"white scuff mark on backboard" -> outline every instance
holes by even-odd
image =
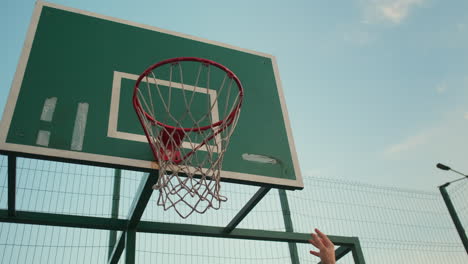
[[[73,132],[71,146],[71,150],[81,151],[82,150],[85,132],[87,119],[89,104],[87,103],[79,103],[78,106]]]
[[[244,153],[243,155],[242,153],[242,158],[247,161],[255,162],[259,163],[272,164],[277,164],[278,162],[277,160],[271,157],[261,155]]]
[[[44,103],[44,105],[42,111],[41,118],[39,118],[43,121],[51,122],[52,120],[56,105],[57,101],[57,97],[50,97],[52,98],[47,98]]]
[[[40,130],[39,131],[37,137],[36,144],[42,146],[46,146],[46,148],[49,144],[50,135],[50,131]]]

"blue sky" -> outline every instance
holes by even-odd
[[[436,162],[442,162],[468,174],[468,139],[468,1],[418,0],[303,0],[171,1],[143,0],[125,1],[57,0],[51,2],[221,42],[274,55],[277,59],[301,168],[304,175],[309,176],[304,191],[288,192],[297,232],[307,232],[317,225],[329,234],[359,236],[370,259],[383,259],[393,263],[397,257],[412,256],[414,264],[458,257],[461,263],[465,256],[435,187],[458,176],[435,169]],[[18,208],[26,210],[89,215],[108,217],[112,191],[110,169],[85,168],[20,159],[18,185]],[[0,232],[7,254],[18,255],[18,259],[54,254],[54,259],[72,259],[80,252],[103,255],[107,249],[107,232],[100,232],[17,225],[5,226]],[[156,235],[140,236],[140,256],[153,259],[174,260],[172,253],[181,258],[200,254],[190,246],[210,242],[221,248],[232,246],[232,251],[205,251],[201,258],[224,256],[223,261],[243,261],[238,257],[248,253],[265,258],[278,255],[288,257],[287,247],[279,243],[216,240]],[[31,0],[4,0],[0,9],[0,31],[3,35],[0,45],[0,110],[4,107],[17,65],[35,2]],[[205,215],[194,215],[187,222],[198,224],[226,225],[258,188],[226,184],[225,191],[232,196],[221,211],[212,211]],[[259,206],[242,222],[241,227],[284,230],[276,191],[269,193]],[[139,183],[136,175],[127,175],[123,177],[120,217],[125,217]],[[161,211],[153,202],[146,210],[143,219],[173,222],[181,221],[174,213]],[[399,189],[353,185],[354,181],[423,190],[403,192]],[[98,237],[101,249],[82,249],[89,245],[88,239]],[[49,245],[58,245],[62,238],[67,238],[67,249],[49,250]],[[307,257],[308,245],[299,245],[301,256]],[[171,240],[161,249],[157,243],[160,238]],[[6,169],[6,157],[1,162]],[[21,245],[13,250],[10,245]],[[1,202],[6,207],[5,197]]]
[[[51,2],[196,36],[274,55],[277,59],[302,172],[306,175],[357,180],[370,183],[435,191],[436,186],[456,177],[435,169],[436,162],[443,162],[461,171],[468,172],[467,154],[468,146],[468,24],[468,1],[418,0],[292,1],[99,1],[64,1]],[[30,0],[5,0],[0,11],[0,32],[4,33],[0,46],[0,73],[0,107],[4,106],[14,74],[35,2]]]

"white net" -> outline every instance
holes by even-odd
[[[236,76],[227,69],[207,62],[187,60],[165,63],[145,72],[142,81],[135,86],[134,101],[134,106],[144,129],[156,160],[160,166],[158,183],[153,188],[159,191],[158,205],[163,206],[165,210],[172,208],[184,219],[194,212],[203,213],[210,208],[219,209],[222,202],[228,200],[220,192],[220,180],[224,154],[229,144],[230,138],[237,124],[242,100],[242,87]]]

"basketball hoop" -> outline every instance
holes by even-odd
[[[191,57],[181,57],[166,60],[156,63],[143,72],[136,81],[133,97],[133,104],[150,146],[155,159],[159,165],[159,174],[158,183],[152,187],[159,191],[158,205],[163,206],[165,210],[173,207],[182,218],[186,218],[194,212],[203,213],[210,208],[219,209],[221,202],[226,201],[226,197],[220,195],[220,175],[224,155],[238,120],[243,98],[243,87],[238,77],[226,67],[216,62],[206,59]]]

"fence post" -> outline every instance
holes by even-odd
[[[446,184],[439,186],[439,189],[453,222],[459,235],[461,239],[466,252],[468,255],[468,241],[465,230],[464,229],[458,216],[451,200],[446,189],[446,187],[451,183],[446,183]]]

